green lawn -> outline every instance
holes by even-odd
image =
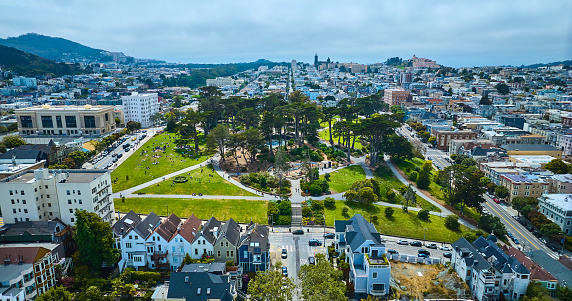
[[[394,164],[400,169],[408,176],[417,167],[421,168],[423,164],[424,160],[419,158],[414,158],[410,160],[393,160]],[[431,179],[431,182],[427,190],[431,195],[440,200],[444,200],[445,199],[443,194],[442,187]],[[432,168],[431,175],[436,175],[438,171]]]
[[[154,179],[193,165],[203,162],[207,158],[204,156],[197,156],[191,157],[182,154],[182,151],[174,151],[175,145],[173,141],[176,140],[177,134],[167,133],[163,133],[154,136],[141,147],[136,150],[130,157],[111,173],[111,177],[113,184],[113,191],[118,192],[138,185]],[[160,151],[154,152],[154,147],[160,147],[168,145],[165,152]],[[153,158],[153,155],[158,155],[160,158]],[[151,164],[154,162],[158,162],[158,164]],[[148,153],[142,154],[143,151]]]
[[[329,129],[325,129],[327,130],[321,131],[319,133],[319,138],[325,141],[329,141]],[[362,149],[363,146],[362,145],[359,140],[359,135],[356,139],[354,146],[355,149]],[[333,136],[334,142],[335,143],[337,143],[338,140],[336,135]]]
[[[246,223],[251,221],[259,223],[267,224],[267,201],[263,200],[232,200],[224,199],[220,200],[206,199],[181,199],[159,198],[126,198],[124,204],[121,199],[115,199],[115,209],[125,213],[131,210],[137,213],[147,214],[152,211],[159,215],[166,215],[168,205],[169,214],[173,213],[182,218],[189,217],[192,213],[199,218],[205,220],[213,216],[219,220],[227,220],[231,218],[238,222]]]
[[[201,169],[196,169],[183,175],[189,180],[184,183],[174,183],[172,178],[162,182],[159,184],[147,187],[136,192],[136,193],[153,194],[164,194],[189,195],[193,193],[207,195],[225,195],[248,196],[257,196],[227,181],[212,169],[212,165]]]
[[[467,230],[464,226],[461,226],[461,231],[456,232],[450,230],[444,226],[444,222],[445,218],[431,215],[429,221],[423,221],[417,218],[417,212],[412,211],[407,213],[396,207],[392,218],[387,218],[384,213],[385,206],[374,205],[367,207],[360,203],[345,201],[336,201],[335,208],[325,208],[326,222],[328,226],[333,226],[335,220],[346,220],[359,213],[365,218],[369,220],[372,215],[378,216],[378,222],[376,225],[377,230],[382,234],[402,236],[418,239],[423,239],[424,231],[426,235],[426,239],[431,240],[449,242],[454,242],[462,236],[463,232]],[[346,206],[349,207],[349,213],[346,217],[342,213],[342,208]]]
[[[329,185],[332,193],[337,192],[343,192],[351,188],[352,184],[356,181],[363,180],[366,178],[364,169],[359,165],[354,165],[352,166],[346,167],[330,173],[330,178]],[[321,174],[320,179],[322,179],[325,177]]]

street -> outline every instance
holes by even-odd
[[[448,155],[442,151],[431,147],[427,144],[423,143],[420,139],[416,137],[412,129],[411,131],[406,127],[408,126],[403,124],[401,128],[396,129],[396,131],[406,138],[413,144],[415,148],[422,152],[425,156],[427,160],[431,160],[437,169],[443,169],[451,165],[447,159]]]

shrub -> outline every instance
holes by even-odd
[[[430,183],[430,177],[429,172],[425,171],[421,171],[418,176],[416,181],[418,188],[425,189],[429,187]]]
[[[278,225],[290,225],[291,223],[291,216],[287,215],[281,215],[278,217],[278,221],[275,223]]]
[[[386,207],[384,211],[386,217],[392,217],[392,216],[394,212],[394,208],[390,207]]]
[[[308,207],[306,206],[302,208],[302,216],[304,217],[308,217],[312,216],[312,211],[310,207]]]
[[[324,206],[330,208],[334,207],[335,205],[335,199],[331,197],[326,197],[324,200]]]
[[[173,182],[178,183],[184,183],[188,181],[187,177],[183,176],[178,176],[174,178]]]
[[[386,195],[387,199],[391,201],[395,199],[395,193],[392,189],[388,189],[390,190],[387,190]]]
[[[346,206],[342,208],[342,215],[347,216],[349,212],[349,207]]]
[[[226,261],[226,266],[228,267],[235,266],[235,264],[233,260],[228,260],[230,261]]]
[[[417,181],[418,175],[419,174],[415,171],[412,172],[408,175],[410,176],[408,176],[411,181]]]
[[[423,209],[418,212],[418,215],[417,215],[419,219],[424,220],[428,220],[429,218],[429,211]]]
[[[246,185],[250,185],[251,184],[251,180],[250,175],[248,175],[244,174],[240,176],[240,182]]]
[[[458,231],[460,228],[460,224],[458,220],[458,216],[456,215],[448,215],[445,220],[444,225],[448,228],[454,231]]]
[[[371,215],[371,221],[373,224],[377,224],[378,222],[378,217],[377,215],[373,215],[372,217]]]
[[[312,203],[312,210],[314,211],[323,212],[325,206],[323,201],[319,200],[313,200]]]
[[[141,281],[156,282],[161,280],[161,274],[158,272],[151,272],[137,271],[133,271],[129,273],[132,281],[136,281],[137,280]]]

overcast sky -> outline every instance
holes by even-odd
[[[112,51],[119,51],[134,57],[161,59],[171,62],[198,63],[219,63],[252,61],[262,58],[274,61],[291,61],[312,62],[316,52],[322,61],[329,57],[334,61],[365,63],[383,62],[389,57],[397,56],[408,59],[413,55],[429,58],[448,66],[516,65],[572,59],[572,0],[531,1],[522,0],[468,1],[375,1],[249,0],[237,1],[159,0],[151,1],[97,0],[93,1],[71,0],[0,0],[0,38],[12,37],[31,32],[68,39],[92,47]]]

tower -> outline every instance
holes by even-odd
[[[318,67],[318,56],[316,52],[314,59],[314,65],[317,69]]]

